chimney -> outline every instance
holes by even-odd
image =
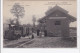
[[[9,31],[11,28],[11,24],[9,24]]]

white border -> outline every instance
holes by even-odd
[[[80,52],[80,0],[78,0],[77,3],[77,40],[79,52]]]
[[[3,40],[3,35],[2,37],[3,33],[3,0],[1,0],[1,52],[2,52]]]
[[[1,0],[1,53],[79,53],[80,51],[79,52],[80,46],[79,47],[80,43],[80,31],[79,33],[80,29],[79,31],[80,27],[80,0],[77,0],[77,41],[78,43],[77,46],[78,44],[77,48],[44,48],[46,49],[42,48],[18,48],[20,49],[15,48],[11,49],[12,48],[3,48],[3,35],[2,37],[3,33],[3,0]]]

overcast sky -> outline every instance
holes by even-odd
[[[59,1],[60,2],[56,1],[4,1],[3,6],[3,22],[6,23],[9,18],[13,19],[16,17],[12,16],[14,15],[10,13],[10,9],[12,9],[12,6],[16,3],[20,3],[20,5],[24,7],[25,13],[24,17],[20,19],[21,24],[28,24],[28,23],[32,24],[32,17],[34,14],[36,18],[38,21],[38,19],[43,17],[44,15],[45,17],[45,13],[50,7],[54,7],[56,4],[61,7],[70,12],[68,13],[76,18],[77,17],[76,14],[77,16],[76,5],[76,1],[69,1],[65,2]],[[76,27],[76,22],[74,22],[70,24],[70,26],[75,27]]]

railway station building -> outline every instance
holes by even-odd
[[[47,36],[51,36],[64,37],[69,37],[69,33],[70,35],[69,31],[69,27],[70,23],[76,21],[76,18],[69,14],[68,15],[68,11],[59,6],[55,5],[57,6],[55,6],[47,11],[46,13],[45,11],[45,16],[38,20],[39,21],[39,25],[38,29],[43,31],[46,30],[47,34]]]

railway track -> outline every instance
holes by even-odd
[[[30,40],[20,42],[16,44],[9,45],[3,46],[6,48],[23,48],[23,46],[29,44],[33,43],[34,39],[28,39]]]

